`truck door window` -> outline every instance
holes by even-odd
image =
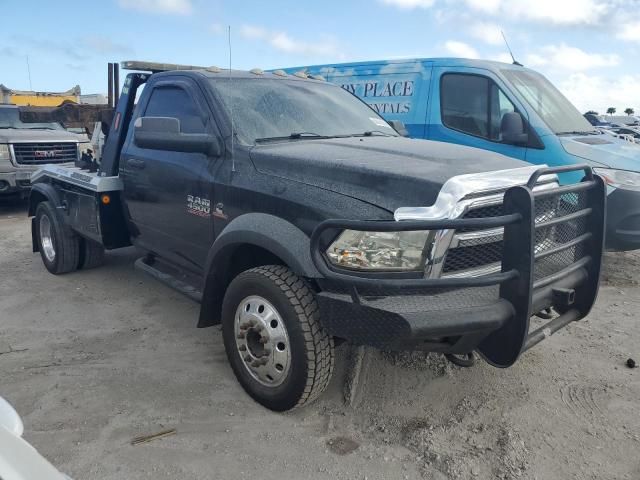
[[[144,114],[145,116],[156,117],[171,117],[180,119],[181,132],[185,133],[205,133],[205,127],[198,109],[194,101],[187,91],[181,88],[172,86],[170,87],[156,87],[152,92]]]

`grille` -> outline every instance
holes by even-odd
[[[13,147],[16,163],[24,165],[38,165],[62,163],[75,162],[77,158],[77,143],[21,143],[19,144],[14,144]]]
[[[499,267],[502,257],[503,243],[501,234],[487,232],[487,235],[481,235],[460,242],[456,248],[450,249],[445,259],[442,272],[444,276],[455,274],[466,274],[473,275],[474,270],[478,270],[492,266]],[[583,216],[576,219],[545,227],[540,226],[535,230],[534,253],[537,255],[565,244],[587,232],[587,221]],[[535,224],[540,225],[557,217],[566,216],[586,208],[586,193],[572,193],[548,196],[535,200]],[[584,256],[584,243],[575,246],[556,253],[544,256],[536,261],[534,267],[534,279],[538,280],[551,275],[569,266]],[[462,218],[485,218],[503,215],[502,204],[498,205],[485,206],[468,211]],[[472,232],[481,232],[483,229],[457,229],[456,234]]]

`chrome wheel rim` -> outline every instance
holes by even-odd
[[[244,366],[253,379],[265,386],[274,387],[281,385],[289,373],[291,362],[290,344],[287,331],[281,316],[274,306],[264,298],[256,295],[247,297],[240,302],[235,313],[235,336],[237,349]]]
[[[42,250],[46,258],[49,262],[53,262],[55,260],[56,254],[52,236],[51,227],[51,223],[48,216],[44,215],[40,217],[39,226],[39,230]]]

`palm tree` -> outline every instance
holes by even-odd
[[[633,115],[635,112],[633,108],[626,108],[623,112],[629,116]]]
[[[599,115],[597,111],[591,110],[588,111],[584,114],[587,115],[597,115],[595,116]]]
[[[606,113],[610,115],[612,115],[616,113],[616,108],[614,107],[610,107],[608,108]]]

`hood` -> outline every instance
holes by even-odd
[[[458,175],[523,167],[526,163],[492,152],[448,143],[409,139],[401,137],[360,137],[354,138],[319,140],[298,140],[282,143],[258,145],[251,150],[251,157],[258,171],[326,189],[364,201],[392,212],[401,207],[412,206],[428,206],[433,204],[443,184],[452,177]]]
[[[79,137],[75,134],[62,130],[34,129],[0,129],[0,143],[40,142],[79,142]]]
[[[562,146],[566,152],[596,165],[610,168],[633,171],[640,171],[640,145],[629,142],[606,135],[590,135],[588,136],[560,136],[559,139]]]

